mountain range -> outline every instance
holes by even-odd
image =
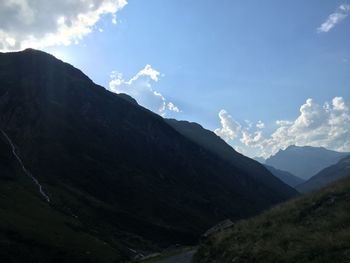
[[[350,155],[340,160],[339,162],[324,169],[315,175],[305,182],[297,186],[296,189],[300,192],[304,193],[309,192],[316,190],[317,190],[343,178],[348,177],[350,176]]]
[[[288,185],[292,187],[296,187],[306,181],[286,171],[280,170],[268,165],[264,165],[274,176],[278,178],[282,181]]]
[[[16,256],[18,261],[37,262],[41,260],[48,262],[95,262],[110,262],[128,259],[174,244],[193,244],[204,231],[219,221],[229,218],[234,221],[255,215],[272,206],[297,195],[296,191],[276,178],[262,165],[237,153],[214,134],[197,125],[168,120],[138,105],[136,101],[126,95],[117,95],[95,84],[79,70],[41,51],[29,49],[21,52],[0,53],[0,165],[1,169],[0,224],[0,241],[3,248],[0,254],[5,260]]]
[[[280,170],[286,171],[302,179],[307,180],[318,173],[323,169],[332,165],[336,163],[343,158],[350,154],[350,153],[346,153],[333,151],[320,147],[316,147],[306,146],[301,147],[292,145],[288,147],[284,150],[280,150],[279,152],[267,159],[266,158],[265,164],[273,167]]]

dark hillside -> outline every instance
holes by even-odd
[[[266,169],[264,165],[237,152],[223,140],[213,132],[203,128],[202,126],[196,123],[192,123],[187,121],[179,121],[172,119],[167,119],[166,121],[179,132],[186,137],[222,159],[227,161],[242,171],[243,173],[248,174],[261,184],[275,192],[283,195],[285,194],[291,196],[296,195],[296,191],[288,185],[280,178]]]
[[[18,153],[27,169],[40,181],[51,200],[50,206],[44,206],[73,218],[87,230],[108,244],[121,243],[123,249],[150,250],[177,243],[186,244],[195,242],[201,233],[210,226],[223,219],[230,218],[235,220],[257,214],[261,211],[294,195],[293,191],[288,192],[275,191],[258,181],[254,176],[260,166],[251,170],[234,165],[193,142],[174,129],[159,116],[137,105],[134,101],[112,93],[95,84],[79,70],[45,53],[34,50],[26,50],[22,52],[10,53],[0,53],[0,127],[12,140]],[[5,167],[1,176],[6,180],[12,180],[13,175],[12,170],[17,168],[17,174],[23,175],[12,156],[12,166]],[[28,181],[36,200],[44,202],[31,182]],[[8,144],[0,158],[11,158],[11,150]],[[25,195],[19,195],[20,200],[33,200]],[[2,143],[6,145],[4,138]]]

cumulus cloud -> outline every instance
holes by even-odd
[[[322,105],[318,104],[312,99],[307,99],[305,103],[300,107],[299,115],[294,121],[284,120],[280,120],[276,121],[277,129],[269,135],[264,134],[264,127],[258,122],[256,126],[257,130],[251,133],[248,127],[241,127],[239,123],[231,118],[225,120],[231,123],[234,123],[234,127],[240,127],[239,133],[235,129],[235,136],[229,138],[231,144],[241,143],[240,149],[246,154],[252,156],[263,156],[265,158],[290,145],[322,147],[338,151],[350,151],[350,112],[348,106],[342,97],[334,97],[330,103],[327,102]],[[228,137],[217,132],[217,134],[227,140]],[[231,128],[230,124],[225,123],[226,130]],[[239,138],[239,143],[232,140],[237,137]],[[222,127],[224,127],[222,122],[220,117]],[[227,130],[225,134],[230,134]],[[215,130],[219,131],[224,128]]]
[[[99,21],[101,17],[108,14],[111,15],[111,22],[116,24],[116,13],[127,4],[127,0],[78,0],[74,1],[68,0],[53,1],[43,0],[7,0],[5,1],[0,1],[0,50],[5,51],[18,50],[29,47],[34,48],[42,48],[54,45],[69,45],[73,43],[77,43],[86,35],[92,31],[95,24]]]
[[[259,120],[257,124],[256,123],[256,128],[260,129],[264,129],[265,128],[265,124],[261,121]]]
[[[349,15],[350,11],[350,5],[346,4],[342,4],[344,5],[340,5],[334,13],[330,14],[326,21],[323,23],[321,25],[317,30],[319,33],[324,33],[328,32]]]
[[[293,122],[286,120],[277,120],[276,123],[276,125],[281,126],[291,125]]]
[[[241,126],[238,122],[233,119],[231,115],[228,114],[225,110],[221,110],[219,113],[220,122],[221,124],[221,128],[215,130],[215,133],[226,141],[235,139],[239,134],[241,130]]]
[[[180,111],[180,109],[171,102],[170,101],[167,105],[167,108],[171,111],[173,111],[179,113]]]
[[[115,93],[123,93],[127,94],[131,96],[138,101],[138,103],[147,108],[163,116],[169,111],[178,113],[181,110],[172,102],[168,102],[166,98],[159,92],[153,89],[152,85],[159,81],[160,72],[154,69],[153,69],[151,65],[146,65],[143,69],[139,71],[136,75],[129,80],[124,80],[122,73],[112,72],[111,76],[111,80],[109,84],[109,90]]]

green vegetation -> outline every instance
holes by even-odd
[[[212,236],[201,245],[193,261],[202,263],[213,262],[237,262],[241,263],[250,262],[257,262],[261,263],[270,262],[350,262],[350,179],[346,179],[312,194],[279,205],[257,217],[239,222],[231,228]]]
[[[109,222],[113,219],[106,212],[112,210],[111,206],[96,199],[87,193],[62,183],[51,185],[48,192],[51,198],[51,203],[47,203],[39,193],[37,188],[30,178],[25,175],[12,154],[7,141],[0,137],[0,259],[5,262],[102,262],[124,262],[135,254],[128,248],[136,246],[147,251],[157,249],[139,237],[121,230]]]
[[[0,187],[1,194],[0,199],[0,258],[5,262],[121,262],[120,252],[116,244],[108,243],[101,239],[98,235],[94,235],[85,230],[85,228],[80,221],[71,216],[61,213],[42,200],[38,194],[37,196],[28,182],[24,182],[25,186],[16,181],[1,182]],[[25,177],[19,179],[25,181]]]

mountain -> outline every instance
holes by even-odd
[[[0,126],[1,154],[0,233],[2,248],[0,253],[6,258],[20,257],[19,262],[26,258],[28,262],[70,262],[69,258],[80,258],[85,263],[88,256],[91,262],[113,262],[154,251],[173,244],[193,244],[206,229],[223,219],[230,218],[234,221],[254,215],[275,204],[293,197],[296,193],[285,185],[284,191],[257,180],[257,175],[268,173],[258,163],[245,161],[252,167],[227,161],[184,136],[167,123],[163,118],[140,106],[129,97],[114,94],[95,84],[79,70],[43,52],[30,49],[20,52],[0,53]]]
[[[248,174],[261,184],[275,192],[282,193],[284,192],[290,195],[295,195],[295,190],[285,184],[274,176],[262,165],[258,162],[251,159],[237,152],[223,140],[213,132],[203,128],[200,124],[186,121],[180,121],[173,119],[165,119],[169,124],[180,133],[200,146],[209,151],[210,151],[219,157],[227,161],[239,169],[243,174]]]
[[[280,170],[275,168],[271,166],[265,165],[265,166],[274,176],[278,178],[282,181],[288,185],[292,187],[297,187],[295,186],[299,185],[306,181],[286,171]]]
[[[262,157],[254,157],[253,159],[257,161],[262,164],[266,164],[265,163],[266,160]]]
[[[306,192],[310,192],[319,189],[328,185],[334,182],[343,178],[348,177],[350,176],[350,154],[349,156],[341,160],[336,164],[326,168],[302,184],[300,184],[297,188],[298,191],[305,193]]]
[[[93,227],[93,223],[98,223],[91,215],[90,222],[78,217],[90,212],[93,207],[99,205],[96,200],[77,192],[66,194],[57,188],[54,195],[65,194],[65,199],[70,202],[75,201],[75,207],[71,206],[67,207],[60,206],[56,203],[49,203],[44,201],[41,195],[37,193],[37,189],[30,178],[26,177],[18,163],[11,153],[7,140],[0,136],[0,257],[2,262],[87,262],[100,262],[104,263],[119,262],[130,256],[130,251],[117,240],[111,238],[114,233],[107,235],[108,223],[106,231],[97,231],[98,227]],[[91,201],[91,206],[83,205],[83,202]],[[125,236],[130,238],[134,237],[130,234]],[[142,247],[147,247],[146,242]],[[80,204],[77,198],[81,198]],[[75,210],[79,210],[76,214]]]
[[[302,147],[294,146],[290,146],[284,150],[280,150],[278,153],[271,157],[266,160],[265,164],[273,167],[277,169],[283,170],[291,173],[296,176],[306,180],[310,178],[317,173],[323,169],[331,165],[337,163],[341,159],[350,154],[348,153],[338,152],[325,149],[326,148],[306,146]]]
[[[350,181],[350,177],[319,191],[293,200],[277,206],[266,212],[254,218],[240,221],[232,226],[218,231],[202,242],[192,262],[197,263],[207,263],[218,262],[222,263],[235,262],[245,263],[256,262],[262,263],[277,262],[291,263],[296,262],[337,262],[341,263],[350,262]]]

